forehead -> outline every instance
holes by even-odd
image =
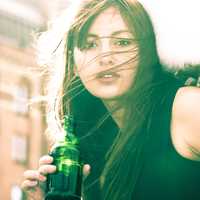
[[[98,15],[93,22],[90,28],[89,29],[89,33],[95,34],[100,36],[104,36],[112,34],[113,32],[117,32],[123,30],[128,30],[128,28],[123,19],[118,9],[114,7],[109,7]]]

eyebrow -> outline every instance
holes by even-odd
[[[119,31],[113,32],[111,35],[111,36],[115,36],[122,33],[132,33],[130,31],[126,30],[121,30]],[[92,33],[88,33],[88,37],[92,37],[96,38],[100,37],[97,35]]]

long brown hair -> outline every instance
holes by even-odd
[[[64,114],[70,113],[70,103],[74,97],[86,90],[81,82],[81,80],[75,76],[74,71],[75,64],[73,52],[75,47],[82,48],[89,29],[92,23],[95,19],[102,11],[111,6],[115,6],[120,12],[122,17],[134,35],[136,39],[138,53],[137,57],[131,58],[128,62],[133,62],[135,58],[139,61],[132,86],[125,96],[119,101],[119,105],[123,105],[126,114],[123,119],[123,126],[114,141],[107,154],[105,167],[102,174],[99,178],[101,184],[103,200],[120,200],[125,199],[127,200],[132,199],[132,193],[134,189],[141,170],[143,165],[145,147],[152,133],[151,126],[157,105],[161,104],[164,93],[163,87],[172,79],[164,75],[157,56],[155,38],[152,25],[148,15],[140,3],[135,0],[93,0],[85,2],[81,8],[66,32],[54,50],[53,55],[64,54],[63,61],[60,65],[61,71],[55,67],[59,65],[56,61],[55,56],[53,66],[56,69],[52,71],[54,75],[51,79],[52,86],[56,83],[54,77],[59,77],[58,83],[52,99],[50,103],[49,111],[52,115],[55,122],[61,127],[60,123]],[[99,118],[99,125],[109,116],[106,115],[103,120]],[[114,113],[120,106],[113,108]],[[59,52],[59,48],[65,49],[63,51]],[[48,93],[52,93],[52,88],[50,88]],[[51,127],[52,122],[50,119],[49,123]],[[96,125],[96,129],[100,126]],[[55,76],[56,73],[60,75]]]

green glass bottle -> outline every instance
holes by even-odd
[[[57,167],[57,171],[53,174],[49,174],[47,177],[47,189],[45,197],[45,200],[80,200],[81,198],[82,173],[82,169],[83,165],[81,161],[80,156],[79,145],[78,140],[74,132],[74,122],[72,116],[64,116],[64,127],[65,133],[57,141],[53,147],[53,150],[49,153],[54,159],[53,164]]]

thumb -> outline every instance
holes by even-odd
[[[92,167],[88,164],[85,164],[83,167],[83,177],[84,179],[88,177],[87,176],[90,174],[91,168]]]

